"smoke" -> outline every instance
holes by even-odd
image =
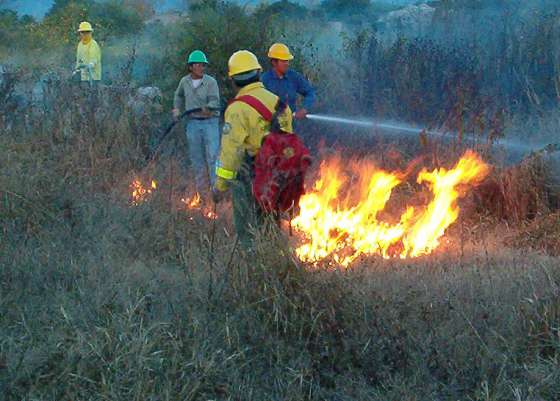
[[[374,24],[381,39],[389,45],[399,38],[405,38],[412,40],[419,38],[433,40],[441,45],[454,46],[467,46],[474,43],[484,45],[494,45],[503,40],[503,36],[526,35],[533,33],[539,26],[539,20],[560,13],[560,4],[555,0],[457,0],[445,2],[418,2],[384,14]]]
[[[380,40],[379,45],[389,49],[395,45],[397,38],[405,37],[408,42],[418,39],[429,40],[451,49],[457,49],[458,58],[465,57],[464,64],[466,70],[472,61],[483,63],[504,62],[495,57],[499,52],[506,53],[513,61],[517,55],[534,51],[528,37],[538,37],[542,21],[550,20],[551,26],[557,25],[560,34],[560,20],[551,17],[560,15],[560,5],[557,0],[458,0],[422,2],[407,0],[373,1],[361,11],[350,15],[343,1],[335,2],[338,6],[327,11],[324,1],[291,1],[308,7],[305,16],[271,19],[269,40],[286,42],[296,53],[294,68],[305,74],[319,90],[317,112],[335,112],[341,115],[364,115],[372,117],[404,120],[412,125],[423,120],[408,116],[387,114],[387,110],[374,109],[375,99],[384,98],[399,99],[397,91],[406,91],[410,85],[406,82],[397,82],[382,92],[374,92],[372,81],[390,73],[389,69],[405,69],[410,60],[396,60],[395,66],[385,65],[376,75],[372,74],[367,55],[375,38]],[[107,83],[117,82],[127,77],[136,84],[161,86],[167,93],[176,82],[186,54],[179,54],[192,46],[208,47],[210,36],[216,34],[209,18],[207,43],[196,43],[184,28],[190,18],[171,13],[159,15],[146,22],[141,31],[135,34],[117,36],[109,33],[103,42],[104,78]],[[64,49],[45,54],[38,58],[14,51],[7,59],[13,64],[41,63],[59,66],[69,73],[73,64],[74,51],[71,44]],[[159,13],[187,9],[185,0],[153,0],[153,4]],[[528,66],[506,64],[495,67],[515,72],[515,82],[527,78]],[[212,50],[222,58],[236,46],[231,43],[217,43]],[[11,2],[1,1],[0,6],[8,5],[23,10],[26,4],[33,4],[38,11],[36,1],[16,0]],[[428,72],[425,80],[444,71],[445,61]],[[262,53],[261,47],[268,47],[269,43],[254,43],[251,48]],[[224,70],[226,63],[220,59],[218,68],[211,66],[211,72]],[[237,0],[235,4],[254,5],[259,1]],[[418,103],[428,104],[429,92],[425,98],[419,96]],[[53,1],[43,1],[39,8],[48,8]],[[555,50],[560,73],[560,48]],[[434,116],[443,110],[430,110],[426,113]],[[245,12],[255,12],[255,7],[246,7]],[[513,81],[508,74],[501,79]],[[418,106],[400,104],[410,109]],[[545,68],[538,64],[530,68]],[[535,84],[529,78],[527,86]],[[422,76],[409,79],[425,79]]]
[[[484,5],[474,9],[465,8],[452,12],[448,12],[444,9],[440,10],[434,22],[433,38],[441,42],[462,43],[475,43],[490,44],[500,40],[505,35],[509,36],[516,35],[527,35],[532,33],[539,27],[539,21],[547,16],[559,12],[559,6],[558,2],[547,0],[525,1],[511,0],[509,1],[487,1]]]

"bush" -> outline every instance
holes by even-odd
[[[104,41],[110,37],[116,37],[140,32],[143,27],[144,19],[150,15],[141,9],[138,9],[119,1],[89,2],[68,0],[56,2],[45,18],[41,27],[44,32],[45,38],[53,40],[53,44],[60,43],[74,43],[77,36],[77,26],[82,21],[90,21],[94,27],[95,35],[99,40]]]

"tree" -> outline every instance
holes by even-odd
[[[308,10],[307,8],[296,3],[292,2],[288,0],[283,0],[275,2],[269,5],[265,4],[258,7],[255,12],[255,16],[260,18],[264,18],[277,17],[281,19],[288,18],[302,18],[308,16]]]
[[[90,21],[93,25],[96,33],[96,37],[102,39],[109,36],[119,36],[140,31],[143,27],[144,20],[154,14],[153,2],[149,0],[108,0],[101,2],[78,0],[56,0],[41,25],[46,41],[57,42],[66,44],[75,42],[77,25],[82,21]]]
[[[147,19],[151,17],[155,14],[155,6],[158,1],[156,0],[123,0],[121,5],[125,8],[132,10],[143,19]]]
[[[46,16],[51,16],[60,13],[65,9],[69,7],[80,8],[89,8],[89,3],[84,0],[55,0],[51,8]]]
[[[29,16],[18,17],[18,15],[15,11],[7,9],[0,9],[0,46],[2,50],[6,49],[7,53],[14,54],[16,50],[27,47],[29,44],[29,28],[36,23],[33,17]]]

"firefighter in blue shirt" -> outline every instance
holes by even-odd
[[[288,103],[291,110],[295,112],[293,116],[297,119],[304,119],[315,102],[315,91],[307,79],[295,71],[289,69],[289,63],[294,58],[286,44],[276,43],[269,48],[268,56],[271,61],[272,69],[263,74],[261,79],[266,89],[278,96],[284,102]],[[297,109],[296,102],[298,94],[303,96],[302,107]]]

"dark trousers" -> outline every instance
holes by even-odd
[[[253,164],[251,159],[248,157],[239,170],[236,179],[232,184],[233,216],[234,224],[240,245],[245,250],[252,250],[254,245],[255,233],[264,226],[265,217],[261,209],[258,205],[253,195],[252,186],[252,180]]]

